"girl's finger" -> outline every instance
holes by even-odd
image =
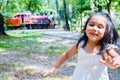
[[[112,65],[114,66],[119,65],[120,67],[120,64],[119,63],[114,61]]]
[[[49,74],[51,73],[47,72],[42,75],[43,77],[51,75]]]
[[[113,60],[109,55],[106,60],[108,61],[106,62],[112,64],[113,62]]]
[[[120,65],[118,64],[117,64],[113,66],[115,66],[115,68],[118,68]]]
[[[117,65],[116,64],[120,65],[119,58],[120,60],[120,58],[116,57],[118,58],[113,58],[113,62],[114,60],[113,65]]]
[[[100,58],[99,62],[103,64],[107,63],[104,61],[106,60],[101,60]]]

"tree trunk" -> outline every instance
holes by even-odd
[[[67,13],[66,5],[66,1],[64,0],[63,0],[64,8],[64,12],[66,24],[66,30],[70,31],[70,27],[69,26]]]
[[[8,35],[5,33],[4,26],[4,19],[2,14],[0,12],[0,35]]]
[[[56,9],[57,13],[58,23],[59,29],[60,27],[60,19],[58,9],[58,0],[56,0],[55,5],[56,3]]]
[[[107,10],[110,16],[110,13],[111,15],[110,10],[111,0],[109,0],[109,2],[107,4]]]

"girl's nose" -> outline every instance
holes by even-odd
[[[97,31],[97,26],[94,26],[93,29],[95,31]]]

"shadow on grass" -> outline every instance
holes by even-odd
[[[19,49],[17,48],[22,48],[26,46],[26,45],[31,46],[33,45],[31,44],[40,44],[40,42],[37,42],[36,38],[41,36],[43,35],[33,34],[35,33],[32,34],[28,33],[30,34],[26,33],[28,34],[24,33],[18,34],[16,36],[15,32],[14,34],[6,36],[1,36],[0,39],[0,45],[1,51],[2,49],[6,51],[9,50],[13,51]]]

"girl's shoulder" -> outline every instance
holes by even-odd
[[[83,41],[81,41],[78,46],[78,47],[82,47],[83,46],[85,42]]]
[[[78,45],[77,49],[79,52],[80,48],[82,48],[84,44],[84,41],[81,41]]]

